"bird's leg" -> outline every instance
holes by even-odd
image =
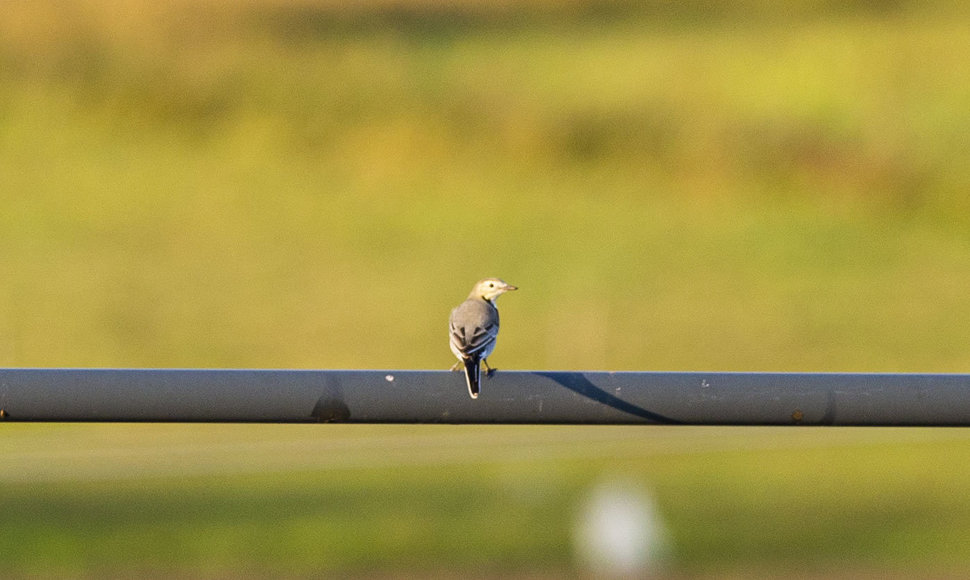
[[[450,369],[452,371],[458,371],[463,369],[464,365],[463,361],[460,360],[454,364]]]
[[[491,377],[492,375],[497,369],[493,368],[488,365],[487,360],[483,358],[482,361],[486,369],[486,376]]]

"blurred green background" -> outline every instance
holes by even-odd
[[[970,163],[970,8],[951,1],[629,1],[337,0],[13,1],[0,9],[0,365],[66,367],[448,368],[453,362],[444,334],[447,315],[480,277],[499,276],[523,288],[502,300],[503,332],[492,363],[510,369],[970,372]],[[670,538],[665,573],[677,577],[959,575],[970,567],[970,433],[954,429],[848,429],[364,426],[107,425],[6,424],[0,431],[0,555],[6,576],[308,577],[318,575],[555,577],[585,574],[572,545],[577,512],[598,481],[636,481],[652,497]]]

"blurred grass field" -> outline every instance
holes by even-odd
[[[499,368],[539,369],[970,372],[970,171],[964,152],[970,121],[970,10],[955,2],[664,2],[374,2],[250,0],[7,2],[0,14],[0,365],[67,367],[446,368],[452,363],[443,332],[447,314],[478,278],[497,274],[523,289],[502,301],[503,332],[493,360]],[[10,577],[163,575],[189,577],[481,575],[554,577],[577,574],[570,535],[578,504],[596,482],[616,475],[649,485],[673,540],[670,575],[699,577],[927,574],[960,576],[970,566],[967,438],[963,430],[120,425],[6,425],[0,438],[0,556]]]

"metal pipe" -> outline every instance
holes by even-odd
[[[461,374],[442,371],[312,370],[69,369],[0,369],[0,419],[9,421],[300,422],[411,423],[781,425],[902,426],[970,426],[970,374],[877,374],[793,373],[499,371],[484,380],[480,399],[469,399]]]

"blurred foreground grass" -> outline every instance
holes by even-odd
[[[494,363],[503,368],[967,372],[970,368],[970,196],[970,172],[963,150],[970,127],[970,14],[962,4],[947,2],[770,3],[644,2],[402,3],[184,1],[163,3],[90,0],[60,3],[11,2],[0,13],[0,364],[15,366],[443,368],[451,364],[443,330],[448,311],[480,276],[499,275],[524,289],[503,301],[503,332]],[[570,524],[576,504],[599,477],[618,473],[649,483],[674,538],[674,572],[701,575],[878,570],[957,572],[970,564],[961,536],[970,488],[963,431],[280,426],[4,425],[0,544],[5,574],[231,576],[404,573],[556,574],[571,571]]]
[[[644,484],[655,497],[673,544],[671,563],[680,575],[851,576],[856,573],[947,575],[964,569],[970,553],[965,541],[965,522],[970,518],[967,431],[950,429],[631,428],[627,427],[185,426],[170,425],[10,426],[4,429],[0,545],[7,573],[42,576],[95,576],[134,572],[156,576],[285,576],[414,574],[546,576],[574,574],[573,533],[581,505],[598,481],[618,477]]]

